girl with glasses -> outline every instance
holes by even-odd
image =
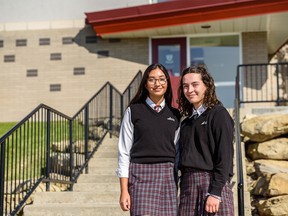
[[[160,64],[153,64],[148,66],[143,75],[140,85],[136,94],[126,109],[121,125],[118,148],[119,149],[117,174],[120,179],[120,186],[121,190],[120,199],[120,205],[123,211],[130,211],[130,215],[135,216],[177,216],[177,189],[174,177],[175,172],[174,167],[176,151],[176,145],[177,134],[179,127],[179,119],[180,115],[179,111],[171,106],[172,100],[172,91],[168,73],[164,66]]]

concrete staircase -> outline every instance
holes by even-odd
[[[108,134],[96,153],[89,163],[89,174],[82,174],[79,178],[78,182],[74,185],[73,192],[40,192],[35,193],[33,205],[27,205],[24,209],[24,216],[56,216],[77,216],[122,216],[129,215],[129,212],[123,212],[119,205],[120,186],[118,177],[116,176],[115,171],[117,167],[117,146],[118,138],[109,138]]]
[[[27,205],[24,209],[24,216],[38,216],[42,215],[49,216],[75,216],[103,216],[128,216],[130,212],[123,212],[118,203],[119,202],[120,188],[119,180],[115,173],[117,166],[117,148],[118,138],[110,138],[108,134],[96,153],[89,163],[89,174],[82,174],[77,182],[74,186],[73,192],[36,192],[34,198],[34,203],[31,205]],[[237,189],[237,170],[235,169],[236,161],[234,157],[234,166],[235,174],[232,180],[233,185],[235,212],[235,216],[239,215],[238,214]],[[244,185],[245,197],[245,216],[250,216],[251,212],[250,199],[246,184]],[[245,167],[244,148],[242,151],[243,167]],[[246,176],[246,172],[244,168],[244,181]]]

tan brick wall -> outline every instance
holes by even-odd
[[[245,32],[247,33],[242,33],[242,50],[243,64],[250,64],[263,63],[267,63],[268,61],[267,37],[267,32]]]
[[[253,64],[268,63],[267,35],[267,32],[246,32],[242,34],[242,52],[243,64]],[[270,96],[271,92],[270,93],[271,88],[270,85],[271,83],[267,81],[272,78],[270,77],[271,71],[266,68],[262,68],[263,72],[261,75],[257,72],[260,69],[255,67],[256,68],[250,69],[255,71],[247,75],[249,76],[242,77],[243,91],[244,92],[243,99],[246,100],[257,100],[261,99],[261,97],[265,98],[266,96]],[[256,106],[263,106],[263,104],[256,104],[245,104],[245,107]]]
[[[42,103],[46,104],[70,116],[74,115],[84,104],[93,95],[109,80],[121,93],[125,89],[135,75],[140,70],[144,71],[148,63],[149,53],[148,39],[122,39],[118,41],[112,41],[99,39],[97,43],[91,44],[85,44],[85,37],[88,35],[96,35],[91,29],[70,28],[70,29],[37,30],[29,31],[2,31],[0,34],[0,40],[4,40],[4,46],[0,48],[0,99],[1,103],[0,110],[0,122],[14,121],[18,121],[23,118],[38,105]],[[72,44],[62,45],[62,37],[74,37],[76,42]],[[76,67],[85,67],[85,75],[74,75],[72,69]],[[50,53],[61,53],[63,60],[55,61],[50,61]],[[39,46],[39,38],[50,38],[50,45],[46,46]],[[27,77],[27,69],[38,69],[38,76],[34,77]],[[50,92],[50,84],[61,84],[61,91],[55,92]],[[15,41],[18,39],[27,39],[27,46],[17,47]],[[15,55],[15,62],[4,62],[4,55]],[[97,51],[109,51],[109,57],[104,58],[100,58]]]

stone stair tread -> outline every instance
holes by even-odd
[[[94,204],[101,203],[105,203],[118,204],[119,198],[119,192],[99,192],[96,194],[93,192],[85,191],[87,192],[61,192],[41,193],[35,194],[34,200],[34,204],[45,204],[45,205],[49,203],[74,203],[72,204],[79,203],[96,203]]]
[[[66,207],[64,208],[71,207],[79,208],[84,207],[106,207],[104,208],[111,207],[116,207],[120,210],[121,210],[120,206],[117,201],[117,203],[98,202],[99,203],[48,203],[44,205],[47,207]],[[41,203],[33,203],[33,205],[28,205],[26,206],[33,207],[39,207],[39,206],[43,207],[43,204]]]
[[[61,216],[92,216],[120,216],[129,215],[129,212],[124,212],[120,209],[119,205],[118,207],[114,206],[85,206],[78,206],[72,205],[74,206],[64,205],[62,205],[64,204],[56,206],[54,205],[36,206],[32,208],[29,206],[24,207],[29,211],[24,212],[24,216],[56,216],[54,215]]]
[[[91,174],[85,174],[81,175],[77,181],[79,183],[102,183],[104,182],[109,183],[107,182],[114,183],[119,183],[119,180],[116,174],[103,175]]]
[[[116,183],[78,183],[74,185],[73,190],[73,191],[77,192],[82,191],[97,191],[97,192],[101,190],[104,191],[114,191],[119,192],[120,188],[119,189],[119,184],[118,182]]]
[[[97,158],[94,158],[90,159],[88,166],[90,167],[97,166],[95,167],[99,166],[102,167],[117,166],[118,162],[118,158],[116,157],[109,157],[111,158],[107,157],[102,157]]]
[[[103,170],[103,169],[94,168],[90,168],[89,171],[89,172],[93,172],[95,176],[96,175],[113,175],[113,173],[115,173],[116,168],[112,169]]]

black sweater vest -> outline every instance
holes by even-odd
[[[159,113],[155,112],[152,108],[145,103],[139,103],[137,104],[133,104],[130,106],[131,110],[131,120],[134,126],[134,141],[131,150],[130,154],[132,163],[152,163],[171,162],[175,162],[175,146],[174,142],[175,132],[179,125],[179,113],[177,109],[171,108],[166,105]]]

